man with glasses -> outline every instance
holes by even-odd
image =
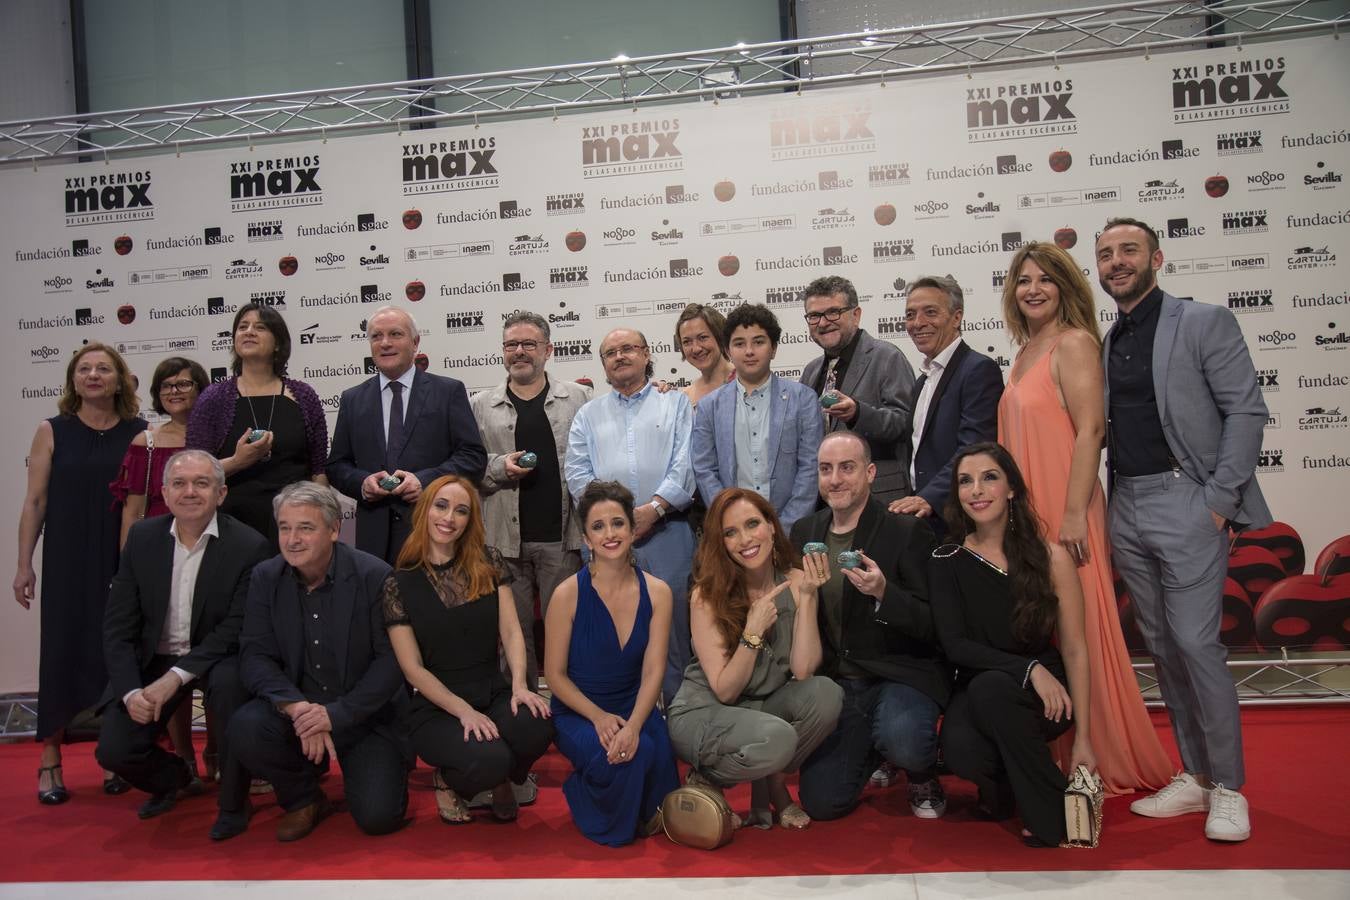
[[[910,449],[911,399],[915,378],[911,365],[895,345],[876,339],[860,328],[861,312],[854,284],[839,275],[816,279],[804,291],[805,318],[812,339],[825,353],[807,365],[800,380],[822,397],[825,433],[849,429],[867,441],[877,470],[871,494],[885,504],[909,493],[908,464]]]
[[[458,380],[421,371],[413,363],[421,337],[409,312],[389,305],[376,311],[367,322],[367,334],[376,375],[342,394],[327,469],[329,480],[339,491],[357,501],[356,547],[393,565],[410,527],[411,511],[423,486],[441,475],[455,473],[479,482],[487,459],[464,385]]]
[[[593,479],[614,480],[627,486],[637,500],[634,553],[639,567],[666,582],[672,592],[674,603],[667,669],[662,693],[667,703],[673,699],[691,657],[688,604],[688,583],[695,543],[693,532],[684,514],[692,501],[695,485],[690,458],[691,404],[682,391],[657,392],[650,380],[653,370],[648,342],[640,332],[621,328],[610,332],[601,343],[601,358],[612,392],[585,403],[572,421],[565,465],[566,481],[575,499]]]
[[[488,462],[481,489],[487,542],[504,556],[511,576],[511,588],[526,641],[527,677],[530,690],[537,691],[539,666],[533,637],[534,599],[537,592],[544,611],[557,585],[580,568],[580,532],[562,475],[569,431],[577,411],[591,398],[591,390],[576,383],[550,379],[544,369],[553,352],[548,321],[534,312],[516,311],[504,320],[502,354],[508,377],[504,382],[475,396],[470,402],[486,447]]]

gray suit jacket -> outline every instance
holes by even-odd
[[[869,442],[877,471],[871,493],[884,503],[910,494],[908,473],[911,447],[912,413],[912,395],[915,378],[912,366],[896,346],[873,337],[864,330],[860,330],[857,347],[838,390],[858,402],[858,414],[850,426],[836,419],[830,422],[830,430],[851,429]],[[813,387],[825,363],[823,354],[809,363],[804,370],[800,382]]]
[[[1233,314],[1227,308],[1179,299],[1164,292],[1153,348],[1153,375],[1159,415],[1168,445],[1185,474],[1203,486],[1208,508],[1241,527],[1264,527],[1273,520],[1255,477],[1267,412],[1245,340]],[[1106,407],[1110,411],[1109,363],[1113,328],[1104,344]],[[1128,438],[1108,432],[1108,449],[1115,441]]]
[[[817,451],[822,437],[823,419],[816,395],[809,387],[783,379],[775,373],[770,380],[770,424],[765,453],[772,462],[769,500],[779,515],[784,530],[790,529],[795,521],[813,511],[818,494],[816,466]],[[696,409],[691,441],[691,457],[696,479],[705,503],[710,503],[724,488],[736,486],[738,476],[736,460],[736,417],[740,387],[733,381],[716,389],[703,399]]]

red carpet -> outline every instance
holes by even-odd
[[[616,850],[593,845],[573,829],[559,787],[568,767],[553,753],[540,762],[541,799],[510,826],[481,821],[455,828],[438,821],[427,768],[414,772],[410,806],[413,823],[395,835],[373,839],[360,834],[346,815],[335,816],[297,845],[279,845],[273,836],[277,809],[267,794],[247,834],[217,846],[205,838],[214,816],[214,795],[185,800],[166,816],[143,823],[134,814],[144,795],[103,796],[89,743],[66,748],[65,773],[74,797],[62,807],[40,807],[34,796],[38,749],[30,744],[0,746],[0,834],[4,835],[6,865],[0,878],[12,881],[122,880],[768,876],[963,871],[1159,869],[1337,869],[1350,867],[1350,818],[1343,813],[1350,790],[1350,708],[1250,709],[1243,714],[1254,837],[1241,845],[1218,845],[1203,838],[1203,816],[1151,821],[1129,814],[1127,797],[1107,801],[1103,846],[1093,851],[1027,849],[1017,841],[1015,823],[993,824],[972,819],[973,791],[964,782],[948,777],[949,812],[941,821],[920,821],[910,816],[903,787],[869,792],[858,812],[839,822],[817,823],[804,833],[741,831],[731,845],[712,854],[679,848],[661,836]],[[732,793],[733,807],[744,808],[749,799],[745,790]],[[340,796],[340,775],[325,782],[330,796]]]

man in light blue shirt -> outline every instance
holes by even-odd
[[[651,353],[645,338],[638,330],[618,329],[609,333],[600,344],[603,367],[612,392],[585,403],[575,416],[570,429],[564,476],[574,499],[594,480],[613,480],[625,485],[634,494],[636,526],[634,552],[639,567],[669,584],[674,600],[667,669],[662,692],[668,704],[678,689],[691,656],[688,605],[688,584],[695,544],[693,532],[683,513],[692,501],[695,484],[690,462],[691,404],[682,391],[657,392],[650,381],[652,373]]]
[[[706,396],[696,411],[692,440],[693,467],[701,495],[709,502],[726,487],[735,486],[755,491],[771,501],[786,531],[800,518],[813,511],[816,499],[816,452],[823,435],[823,417],[815,392],[805,385],[776,376],[770,368],[782,330],[774,314],[764,305],[743,304],[729,314],[723,331],[737,378]]]

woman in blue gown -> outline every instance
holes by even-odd
[[[583,491],[577,507],[590,557],[588,565],[557,588],[547,609],[545,671],[551,693],[557,745],[575,768],[562,787],[575,823],[585,836],[601,844],[620,846],[660,829],[660,802],[679,784],[676,763],[663,716],[655,707],[665,669],[672,608],[671,591],[664,582],[635,568],[630,550],[635,537],[633,495],[617,482],[594,482]]]

